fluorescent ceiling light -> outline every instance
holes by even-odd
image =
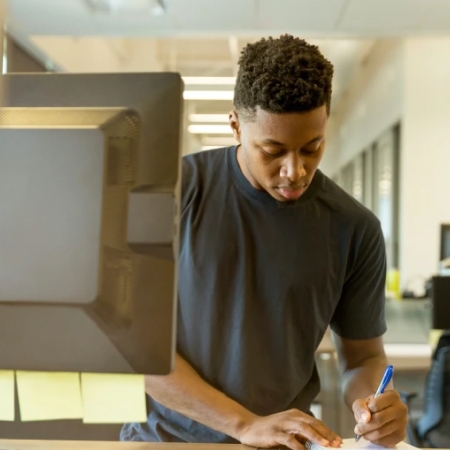
[[[229,122],[229,118],[228,114],[190,114],[188,119],[192,122],[207,123],[227,123]]]
[[[149,13],[155,15],[161,15],[165,13],[166,9],[165,0],[86,0],[93,11],[104,13]]]
[[[192,134],[233,134],[232,130],[229,125],[189,125],[188,128],[188,132]]]
[[[185,84],[192,85],[235,85],[236,79],[235,77],[182,77]]]
[[[195,91],[185,90],[183,94],[185,100],[233,100],[234,96],[234,91]]]

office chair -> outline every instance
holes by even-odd
[[[424,405],[424,413],[420,418],[415,420],[410,418],[407,430],[407,437],[410,444],[420,448],[450,448],[450,331],[446,331],[441,337],[434,353],[431,368],[427,376],[425,388]],[[409,406],[411,399],[415,397],[416,393],[401,393],[403,401]]]

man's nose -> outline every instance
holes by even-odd
[[[288,178],[292,182],[296,182],[307,174],[305,169],[303,160],[297,155],[293,155],[286,160],[281,172],[281,176]]]

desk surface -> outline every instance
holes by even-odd
[[[82,449],[85,450],[192,450],[196,449],[203,450],[248,450],[253,448],[237,444],[196,444],[174,443],[165,443],[111,442],[75,441],[38,441],[32,440],[28,441],[22,440],[0,440],[0,450],[78,450]]]
[[[0,440],[0,450],[81,450],[79,449],[87,450],[192,450],[196,449],[203,450],[249,450],[251,447],[238,444],[196,444],[174,443],[152,443],[130,442],[110,442],[88,441],[58,441],[18,440]]]

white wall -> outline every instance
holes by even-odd
[[[405,281],[418,275],[427,276],[436,273],[439,256],[439,242],[440,222],[450,223],[450,42],[450,38],[422,39],[408,39],[405,43],[404,111],[402,124],[401,185],[401,195],[400,228],[402,249],[400,257],[400,262]]]
[[[327,172],[331,175],[353,158],[370,144],[382,133],[400,120],[402,113],[403,98],[402,94],[403,78],[403,44],[401,40],[381,40],[376,43],[369,54],[356,71],[343,98],[333,111],[333,118],[335,125],[328,137],[329,149],[333,149],[334,155],[329,157],[335,164],[330,167],[326,166],[328,161],[324,161]]]
[[[327,131],[327,137],[325,150],[323,158],[320,165],[320,169],[329,176],[334,176],[337,168],[339,164],[339,144],[335,138],[338,134],[337,126],[338,126],[334,116],[331,116],[328,122]]]
[[[328,136],[329,148],[333,153],[324,162],[324,170],[331,176],[391,126],[401,121],[400,179],[400,238],[399,259],[403,290],[411,281],[421,277],[428,277],[437,272],[439,253],[439,235],[441,223],[450,223],[450,59],[450,38],[410,38],[402,40],[379,42],[373,49],[366,64],[355,74],[345,97],[335,110],[333,118],[334,124]]]

